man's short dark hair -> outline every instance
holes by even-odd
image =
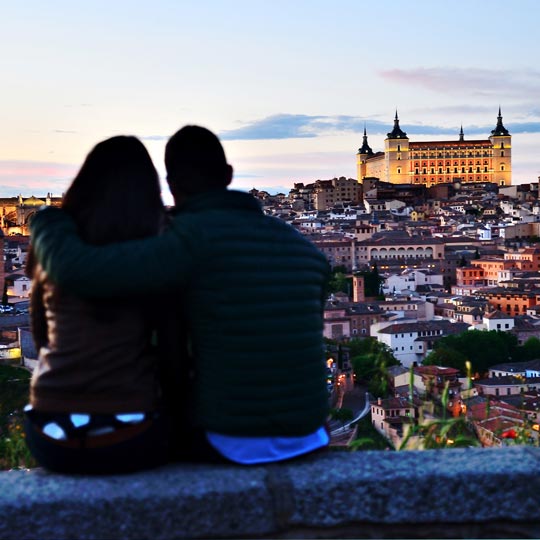
[[[174,190],[188,194],[192,194],[226,187],[230,180],[228,176],[228,165],[223,148],[217,136],[207,129],[199,126],[189,125],[182,128],[169,139],[165,151],[165,161],[168,183]]]

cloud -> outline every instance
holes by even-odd
[[[72,130],[55,129],[54,131],[55,133],[68,134],[75,134],[79,132]]]
[[[139,137],[142,139],[140,140],[149,141],[162,141],[170,139],[170,135],[147,135],[149,136],[145,136]]]
[[[394,69],[380,71],[379,75],[385,80],[396,83],[425,88],[438,93],[455,95],[457,93],[479,97],[507,98],[512,97],[522,99],[528,96],[537,97],[540,92],[540,72],[532,70],[498,70],[475,68],[455,68],[436,67],[432,68]]]
[[[234,177],[236,178],[249,179],[256,178],[260,178],[261,176],[262,175],[254,174],[236,174],[235,172]]]
[[[318,135],[312,131],[317,123],[325,118],[320,116],[312,116],[296,114],[278,114],[254,121],[243,127],[226,131],[220,133],[220,137],[224,140],[247,140],[305,138],[312,138]]]
[[[385,135],[393,129],[393,118],[390,114],[388,120],[383,121],[369,117],[360,117],[345,115],[330,116],[280,113],[260,119],[251,120],[241,127],[220,132],[218,136],[225,141],[246,141],[299,139],[348,134],[361,134],[366,126],[368,135]],[[492,120],[489,124],[475,125],[462,124],[466,134],[477,134],[487,137],[495,126],[497,110],[491,105],[476,106],[466,104],[450,107],[417,109],[410,111],[408,116],[432,116],[435,111],[440,115],[451,117],[469,117],[473,114],[490,114]],[[533,120],[540,115],[533,105],[521,105],[516,108],[520,111],[518,122],[504,122],[506,128],[512,133],[540,133],[540,121]],[[409,135],[455,135],[459,132],[461,125],[447,126],[430,123],[408,123],[401,115],[400,126]],[[166,141],[171,136],[155,134],[140,137],[146,141]]]
[[[311,138],[339,133],[362,133],[365,125],[369,134],[386,134],[393,128],[393,119],[387,122],[366,118],[350,116],[317,116],[281,114],[253,121],[246,126],[238,129],[221,132],[220,137],[224,140],[245,140]],[[459,133],[460,126],[443,126],[435,124],[409,123],[401,121],[399,126],[410,135],[443,135]],[[540,122],[528,121],[529,122],[504,123],[511,133],[535,133],[540,132]],[[495,125],[495,116],[491,124],[464,126],[466,133],[482,134],[487,137]]]
[[[19,160],[0,160],[0,196],[14,196],[20,193],[24,195],[29,196],[33,194],[38,195],[43,195],[49,192],[58,195],[65,191],[71,180],[78,170],[78,166],[66,163],[43,162]]]

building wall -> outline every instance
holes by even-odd
[[[368,177],[375,177],[396,184],[423,184],[429,187],[447,183],[475,183],[492,182],[500,186],[510,186],[512,178],[512,153],[511,134],[506,135],[491,135],[487,139],[467,140],[461,135],[457,140],[414,142],[406,138],[386,138],[385,143],[385,151],[382,156],[378,153],[373,155],[357,154],[357,170],[359,182]]]
[[[386,176],[382,179],[395,184],[410,183],[409,172],[409,141],[407,138],[401,139],[393,139],[387,138],[385,141],[385,160]]]

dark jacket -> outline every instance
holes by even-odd
[[[31,324],[39,361],[32,377],[30,389],[30,402],[36,410],[54,412],[117,413],[125,412],[150,411],[157,408],[158,392],[156,356],[150,345],[151,327],[148,318],[148,309],[141,300],[90,301],[75,297],[50,282],[39,264],[34,273],[31,300]]]
[[[310,242],[290,226],[263,213],[258,202],[250,195],[238,191],[219,190],[191,197],[165,233],[155,238],[97,247],[84,245],[76,235],[74,224],[60,211],[48,210],[38,213],[32,223],[33,247],[52,280],[74,293],[94,296],[123,295],[141,292],[170,292],[172,302],[183,301],[194,365],[194,414],[197,425],[216,432],[248,436],[305,435],[323,425],[328,411],[323,340],[323,305],[329,269],[326,259]]]

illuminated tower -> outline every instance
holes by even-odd
[[[492,143],[493,153],[492,167],[493,173],[493,182],[495,182],[500,186],[507,186],[511,185],[512,172],[511,167],[511,135],[505,127],[502,122],[501,108],[499,108],[496,127],[491,132],[489,139]]]
[[[359,183],[363,183],[363,180],[366,176],[366,158],[373,156],[373,152],[371,148],[368,144],[367,139],[366,127],[364,125],[364,130],[363,141],[362,145],[359,149],[357,155],[357,178]]]
[[[412,181],[408,173],[409,163],[409,140],[406,133],[400,129],[397,109],[396,111],[393,130],[387,134],[385,141],[385,157],[386,181],[393,183],[408,183]]]

